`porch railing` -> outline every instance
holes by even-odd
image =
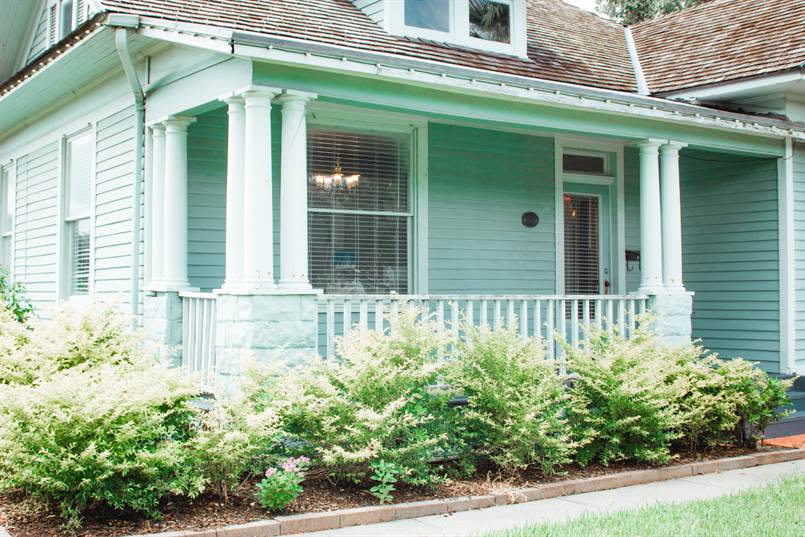
[[[216,362],[215,358],[216,308],[216,296],[211,293],[189,292],[181,292],[180,296],[182,303],[182,365],[188,372],[200,374],[204,383],[210,386],[214,378]]]
[[[549,358],[560,358],[564,352],[553,336],[556,333],[563,335],[569,344],[577,348],[588,341],[593,327],[614,331],[625,337],[631,337],[636,329],[637,317],[646,311],[649,298],[643,295],[586,295],[572,296],[508,295],[324,295],[319,300],[319,322],[318,345],[319,354],[330,358],[336,355],[336,337],[348,335],[355,328],[386,330],[389,325],[388,320],[404,307],[413,306],[432,316],[439,326],[454,332],[461,338],[460,324],[463,320],[473,325],[494,328],[512,326],[524,338],[539,336],[544,340]]]

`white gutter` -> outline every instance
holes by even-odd
[[[751,92],[774,91],[776,87],[781,85],[785,86],[805,81],[805,68],[801,67],[784,73],[770,74],[752,78],[748,80],[722,82],[691,89],[678,90],[662,93],[663,97],[671,99],[677,99],[693,101],[703,101],[720,99]]]
[[[121,16],[115,16],[114,20],[110,20],[108,24],[115,26],[115,44],[135,101],[135,148],[134,152],[135,172],[134,184],[132,191],[132,206],[133,216],[131,253],[132,265],[131,298],[132,316],[132,327],[137,328],[139,320],[140,267],[140,203],[142,193],[141,189],[143,178],[143,153],[145,118],[145,96],[137,73],[136,66],[129,47],[129,34],[139,25],[138,17],[125,18]]]
[[[644,96],[650,95],[651,93],[644,74],[639,58],[638,53],[630,27],[624,27],[624,32],[626,45],[634,72],[638,90],[637,93]]]
[[[742,132],[780,139],[790,135],[798,140],[805,140],[805,128],[789,121],[719,110],[642,95],[511,75],[384,53],[363,51],[341,46],[313,43],[303,40],[271,37],[261,34],[235,32],[217,27],[142,17],[139,33],[146,37],[248,58],[383,78],[400,82],[429,85],[473,94],[496,95],[571,109],[587,109],[649,119],[679,122],[697,126]]]

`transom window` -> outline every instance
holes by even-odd
[[[525,0],[402,0],[391,4],[391,15],[388,19],[387,27],[391,32],[409,36],[454,43],[465,46],[518,55],[522,57],[526,56],[526,47]]]
[[[325,128],[311,127],[308,132],[309,212],[309,253],[310,275],[313,286],[329,293],[407,293],[409,289],[409,249],[412,214],[410,206],[410,136],[405,134],[347,131]]]
[[[572,151],[568,150],[563,155],[563,173],[593,175],[607,175],[611,174],[610,163],[610,158],[608,154],[589,151]]]
[[[64,204],[66,275],[65,289],[68,295],[85,295],[89,293],[90,271],[90,227],[93,141],[90,131],[68,139],[65,144],[65,191]]]

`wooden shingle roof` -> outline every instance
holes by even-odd
[[[633,26],[632,31],[646,79],[652,93],[660,93],[729,81],[803,67],[805,63],[805,0],[713,0],[702,5]]]
[[[348,0],[102,0],[101,4],[108,11],[214,26],[245,32],[250,32],[348,47],[358,50],[380,52],[508,74],[630,92],[635,91],[636,84],[621,26],[598,16],[578,9],[559,0],[527,0],[528,59],[462,48],[453,45],[390,35]]]

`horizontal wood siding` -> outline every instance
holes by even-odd
[[[188,273],[191,285],[206,290],[219,288],[224,281],[227,147],[227,116],[225,107],[197,116],[197,122],[189,126],[188,135]]]
[[[640,251],[640,185],[639,156],[636,148],[624,148],[624,194],[625,216],[625,250],[631,250]],[[640,263],[636,262],[626,262],[626,271],[625,276],[627,293],[634,293],[638,291],[641,281]],[[625,251],[618,254],[625,255]]]
[[[761,367],[772,372],[779,371],[779,267],[777,185],[777,159],[761,159],[685,150],[681,158],[684,280],[687,288],[694,293],[693,337],[702,339],[704,346],[726,357],[743,357],[760,363]]]
[[[59,181],[59,144],[54,142],[33,151],[19,159],[16,184],[14,267],[15,280],[25,286],[27,297],[39,313],[57,298],[57,286],[58,248],[57,244],[59,209],[58,201]]]
[[[118,300],[124,303],[130,303],[131,299],[133,220],[132,194],[135,177],[135,112],[133,107],[126,107],[116,113],[98,121],[96,135],[96,182],[95,203],[94,284],[95,293],[100,300]]]
[[[794,175],[794,219],[796,283],[796,321],[795,325],[796,335],[796,364],[798,368],[805,368],[805,144],[798,142],[795,146],[793,167]]]
[[[27,56],[26,61],[26,65],[30,63],[40,55],[48,48],[47,39],[47,32],[48,28],[47,19],[47,7],[44,7],[34,27],[33,34]]]
[[[226,191],[228,120],[226,109],[220,108],[197,116],[197,122],[188,127],[188,274],[191,285],[204,290],[213,290],[221,287],[225,277]],[[272,139],[274,255],[275,280],[279,279],[280,180],[281,146],[281,114],[278,106],[274,106],[272,113]]]
[[[352,0],[352,2],[377,24],[382,25],[385,17],[384,8],[385,0]]]
[[[428,211],[429,293],[459,293],[550,294],[555,292],[554,142],[549,138],[432,123],[429,127],[429,207]],[[521,222],[522,213],[534,211],[541,218],[538,227],[526,229]]]

